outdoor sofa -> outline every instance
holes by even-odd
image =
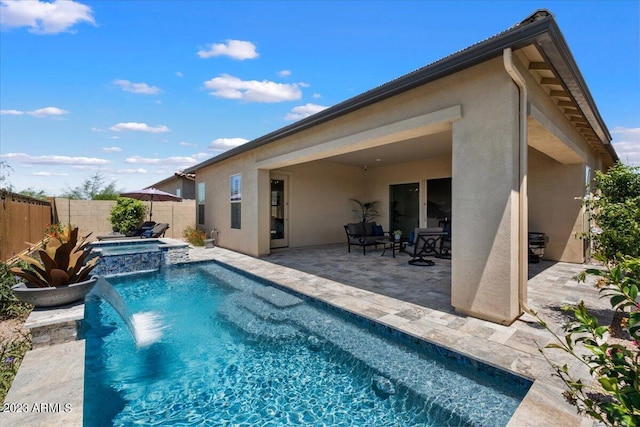
[[[363,254],[366,255],[366,246],[377,246],[379,241],[385,238],[389,238],[389,233],[383,231],[382,225],[378,225],[374,222],[359,222],[357,223],[350,223],[344,226],[347,238],[348,250],[349,254],[351,251],[351,245],[363,247]]]

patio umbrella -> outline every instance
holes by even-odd
[[[153,201],[182,201],[182,198],[170,193],[165,192],[152,187],[147,188],[131,192],[121,193],[120,196],[125,197],[131,198],[143,201],[150,201],[150,216],[149,220],[152,221],[152,217]]]

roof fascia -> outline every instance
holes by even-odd
[[[537,47],[546,60],[551,64],[571,95],[582,111],[604,146],[615,161],[620,160],[610,144],[612,138],[607,127],[599,112],[587,85],[567,44],[565,39],[555,21],[551,20],[548,33],[539,37],[536,42]]]

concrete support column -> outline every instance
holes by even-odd
[[[518,116],[518,91],[508,74],[489,76],[463,106],[463,119],[453,124],[452,147],[452,231],[453,235],[452,284],[452,303],[456,311],[499,323],[509,324],[521,314],[518,301],[518,191],[519,187]]]

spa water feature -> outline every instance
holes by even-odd
[[[97,281],[91,295],[101,298],[110,304],[113,309],[117,312],[123,322],[127,327],[138,348],[146,347],[160,340],[162,336],[162,331],[165,327],[162,322],[162,316],[154,312],[147,312],[131,313],[126,303],[120,295],[106,279],[102,278]]]

